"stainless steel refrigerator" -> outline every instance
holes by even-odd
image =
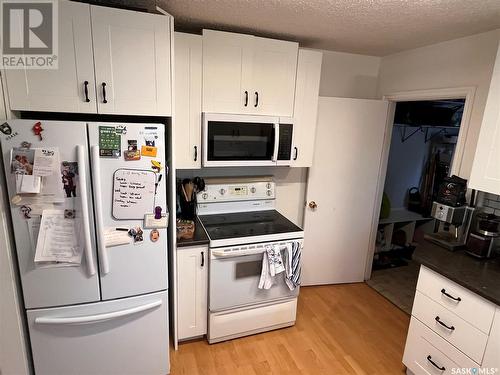
[[[165,374],[169,372],[168,344],[167,206],[165,147],[165,129],[163,124],[69,122],[65,121],[10,120],[0,126],[0,135],[13,227],[15,244],[34,365],[36,374]]]

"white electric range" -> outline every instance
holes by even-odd
[[[207,233],[210,240],[209,287],[209,316],[208,341],[212,343],[261,332],[293,325],[295,323],[298,289],[291,291],[284,281],[284,273],[277,275],[275,279],[276,283],[268,290],[258,289],[261,272],[263,253],[269,244],[279,244],[285,247],[288,243],[296,241],[302,246],[304,231],[278,212],[275,208],[275,184],[270,177],[260,178],[217,179],[207,180],[205,190],[198,195],[199,218]]]

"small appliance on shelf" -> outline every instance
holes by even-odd
[[[496,215],[483,212],[478,212],[473,218],[470,233],[467,242],[467,253],[478,258],[492,258],[500,249],[500,232],[499,228],[500,224],[500,217]]]

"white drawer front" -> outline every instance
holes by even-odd
[[[417,286],[417,290],[424,294],[456,314],[483,332],[489,334],[495,310],[495,305],[446,278],[423,266],[421,267]]]
[[[412,317],[410,324],[403,360],[403,363],[416,375],[449,375],[455,373],[453,369],[470,368],[477,368],[478,364],[473,361],[463,354],[416,319]]]
[[[481,363],[488,338],[488,335],[479,330],[455,314],[423,294],[417,291],[412,311],[412,315],[418,319],[435,332],[478,363]]]

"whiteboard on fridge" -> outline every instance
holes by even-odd
[[[155,195],[156,173],[152,171],[128,169],[119,169],[114,172],[113,191],[113,204],[112,213],[114,218],[119,220],[136,219],[143,219],[146,213],[151,213],[154,211]]]

